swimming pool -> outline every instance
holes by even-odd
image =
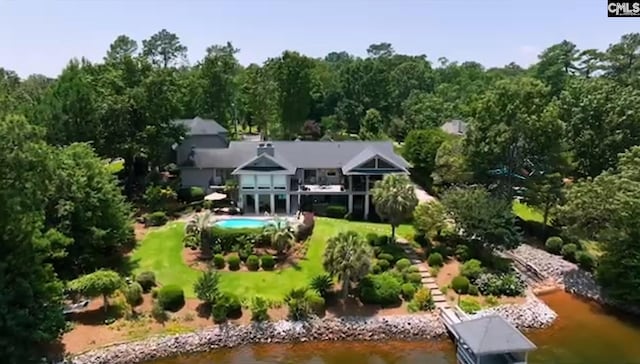
[[[227,219],[218,221],[214,223],[214,225],[223,228],[261,228],[273,223],[273,220],[263,219],[241,218],[235,218],[233,219]]]

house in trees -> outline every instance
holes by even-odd
[[[442,125],[441,128],[444,131],[449,134],[460,136],[464,136],[466,134],[467,130],[467,123],[461,120],[455,120],[455,119],[447,122]]]
[[[188,129],[187,136],[177,148],[177,163],[180,167],[182,188],[197,186],[209,191],[223,188],[228,180],[238,181],[239,195],[238,205],[248,214],[270,212],[280,214],[290,214],[300,210],[321,211],[329,205],[341,205],[355,217],[368,219],[374,213],[370,191],[374,182],[391,173],[408,174],[409,163],[395,153],[391,141],[229,141],[228,132],[216,122],[197,118],[192,120],[180,120]]]

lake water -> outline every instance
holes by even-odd
[[[530,355],[528,363],[609,364],[640,363],[640,323],[637,319],[606,311],[599,305],[582,300],[563,292],[554,292],[540,297],[559,314],[559,318],[551,328],[534,332],[530,332],[526,335],[538,346],[538,350]],[[455,355],[453,345],[446,340],[435,342],[337,342],[266,345],[254,345],[185,357],[154,361],[153,364],[265,364],[269,363],[308,364],[455,364]]]

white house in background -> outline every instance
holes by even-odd
[[[380,180],[385,174],[408,174],[409,163],[394,152],[392,141],[228,141],[228,131],[214,121],[197,118],[191,120],[176,120],[188,128],[187,136],[177,148],[177,162],[181,170],[181,183],[183,187],[199,186],[208,191],[220,188],[230,179],[237,180],[239,187],[239,206],[248,214],[270,212],[281,214],[295,213],[298,209],[317,208],[328,205],[342,205],[356,217],[368,218],[373,208],[370,191],[375,181]]]

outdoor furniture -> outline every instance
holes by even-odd
[[[68,314],[80,312],[86,309],[88,306],[90,302],[89,300],[84,300],[80,302],[75,304],[66,305],[63,310],[63,314]]]

